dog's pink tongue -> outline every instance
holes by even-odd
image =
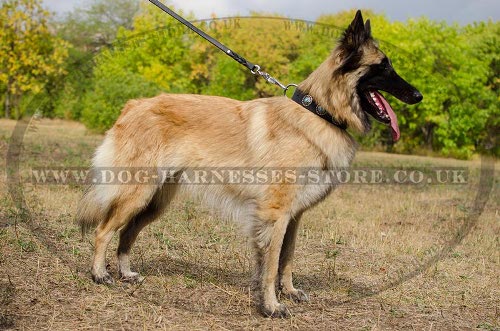
[[[378,96],[382,102],[384,107],[388,114],[390,118],[391,122],[390,121],[392,137],[394,142],[398,141],[400,137],[400,131],[398,125],[397,117],[395,113],[389,104],[386,100],[381,94],[377,92]]]

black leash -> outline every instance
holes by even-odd
[[[295,87],[296,90],[292,98],[292,100],[301,105],[308,110],[334,125],[344,130],[346,129],[345,123],[338,123],[325,109],[318,105],[311,96],[299,90],[296,84],[291,84],[285,85],[280,82],[269,74],[261,70],[260,66],[247,60],[192,24],[188,21],[157,0],[148,0],[153,4],[203,38],[222,51],[236,61],[249,69],[253,75],[257,74],[263,77],[268,82],[283,88],[285,97],[287,92],[291,87]]]

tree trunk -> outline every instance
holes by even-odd
[[[433,123],[427,123],[422,127],[422,131],[424,135],[424,139],[426,146],[429,150],[433,150],[433,143],[434,129],[436,125]]]
[[[4,111],[6,120],[11,118],[11,113],[13,100],[13,96],[11,92],[13,81],[12,76],[9,76],[7,82],[6,90],[5,95]]]
[[[10,119],[10,106],[11,108],[10,101],[10,94],[7,86],[7,90],[5,94],[4,110],[5,116],[6,119]]]
[[[18,94],[17,93],[14,97],[14,102],[13,107],[15,110],[15,120],[19,120],[21,118],[20,109],[20,95]]]

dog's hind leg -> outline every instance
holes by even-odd
[[[142,278],[139,273],[131,271],[130,260],[129,255],[131,247],[135,241],[140,231],[149,224],[153,222],[159,214],[156,207],[151,202],[150,205],[136,216],[122,229],[120,231],[119,243],[117,251],[118,261],[118,268],[121,281],[133,283],[140,282]]]
[[[265,316],[274,317],[289,317],[289,312],[286,306],[278,302],[275,289],[278,270],[280,253],[284,238],[290,219],[289,215],[283,215],[275,221],[261,221],[256,226],[254,234],[254,245],[256,250],[257,262],[257,271],[256,275],[260,286],[260,310]]]
[[[131,271],[129,254],[132,246],[137,238],[140,231],[149,224],[159,217],[172,199],[175,193],[175,186],[168,184],[166,184],[163,188],[157,191],[147,208],[142,211],[120,231],[120,238],[117,253],[118,257],[119,273],[122,281],[129,282],[140,282],[142,278],[139,273]]]
[[[294,287],[292,279],[293,259],[298,228],[301,214],[293,218],[292,218],[288,225],[281,250],[279,264],[279,282],[282,293],[288,296],[297,302],[304,302],[309,301],[308,295],[301,290]]]
[[[126,191],[118,196],[111,205],[107,217],[98,225],[96,229],[93,263],[91,271],[93,280],[97,283],[110,284],[114,283],[113,279],[106,269],[106,250],[114,234],[121,228],[126,225],[148,205],[154,193],[154,188],[144,186],[139,187],[127,187]]]

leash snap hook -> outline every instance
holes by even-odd
[[[251,71],[252,74],[256,75],[258,72],[260,75],[260,71],[261,67],[259,65],[255,65],[253,69]]]
[[[278,86],[284,90],[286,89],[286,86],[279,81],[268,73],[263,71],[261,71],[261,67],[258,65],[254,65],[254,67],[251,71],[252,74],[256,75],[258,74],[259,75],[267,81],[267,82]]]

